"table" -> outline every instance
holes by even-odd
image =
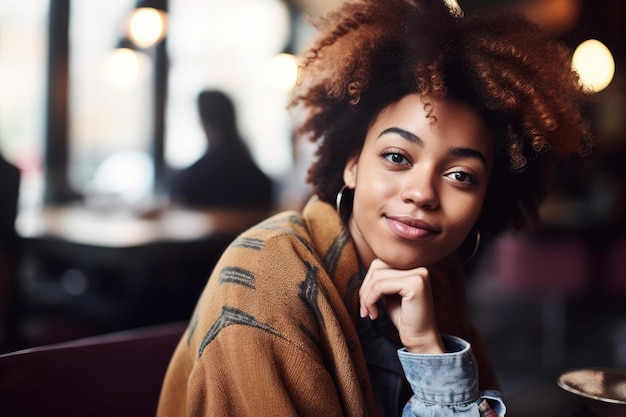
[[[129,210],[94,210],[82,205],[70,205],[66,206],[52,206],[20,213],[16,222],[16,229],[22,238],[28,240],[53,240],[95,247],[110,248],[123,248],[143,246],[161,242],[184,242],[209,238],[214,235],[235,234],[242,231],[268,216],[270,212],[238,210],[198,210],[172,207],[145,214],[137,214]]]
[[[196,210],[177,207],[166,207],[139,213],[129,210],[95,210],[84,205],[48,206],[37,211],[19,213],[16,228],[21,239],[22,265],[19,276],[22,298],[21,307],[22,317],[34,311],[43,315],[60,314],[106,325],[103,331],[113,331],[140,326],[187,319],[213,267],[226,247],[238,234],[269,216],[271,212],[239,210]]]
[[[229,210],[199,210],[171,207],[138,214],[129,210],[94,210],[83,205],[48,206],[41,210],[19,213],[16,223],[17,231],[27,252],[65,262],[88,263],[105,267],[119,267],[125,265],[161,260],[163,256],[173,258],[191,254],[217,256],[220,250],[240,233],[271,214],[265,211]]]

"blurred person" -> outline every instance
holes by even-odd
[[[316,23],[321,33],[301,59],[301,82],[293,94],[292,107],[304,109],[306,117],[296,131],[319,145],[307,177],[314,194],[302,211],[283,211],[243,233],[224,251],[209,280],[166,372],[158,408],[158,416],[449,416],[504,416],[506,408],[487,354],[465,311],[463,264],[474,256],[481,242],[535,221],[557,160],[577,152],[586,156],[591,150],[591,133],[585,110],[594,97],[584,91],[571,67],[571,50],[522,16],[510,14],[477,14],[465,16],[442,0],[351,0],[322,16]]]
[[[7,161],[0,152],[0,191],[2,198],[0,205],[0,316],[2,328],[0,328],[0,341],[3,332],[9,348],[16,342],[16,326],[14,312],[17,290],[17,268],[19,252],[19,240],[15,226],[17,215],[21,175],[19,169]]]
[[[207,149],[203,156],[186,168],[170,172],[169,185],[170,197],[173,203],[193,207],[237,208],[252,209],[272,209],[274,201],[272,180],[257,166],[238,130],[234,103],[224,92],[217,90],[205,90],[198,95],[197,103],[200,120],[207,140]]]

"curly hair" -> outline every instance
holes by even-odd
[[[307,116],[297,128],[297,133],[319,142],[316,161],[310,168],[307,180],[321,200],[332,202],[343,183],[343,170],[347,160],[361,151],[368,128],[382,109],[409,93],[418,93],[427,101],[428,97],[461,99],[475,108],[494,135],[496,156],[479,224],[482,235],[492,236],[510,227],[520,227],[537,218],[540,204],[545,199],[552,172],[558,159],[576,152],[584,156],[591,152],[592,142],[591,128],[587,114],[595,97],[582,87],[577,75],[571,68],[571,51],[549,33],[520,16],[511,13],[463,15],[447,6],[443,0],[350,0],[313,22],[320,34],[303,56],[300,66],[300,80],[289,106],[305,108]]]

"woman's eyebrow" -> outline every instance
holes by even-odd
[[[448,154],[454,156],[474,158],[479,160],[488,168],[487,158],[479,151],[475,149],[469,148],[451,148],[448,152]]]
[[[378,138],[390,133],[396,134],[407,140],[412,143],[413,143],[422,147],[424,146],[423,140],[416,135],[410,132],[405,130],[398,127],[389,127],[379,134]]]

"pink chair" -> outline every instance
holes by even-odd
[[[591,268],[591,256],[585,243],[581,238],[572,237],[564,238],[543,238],[520,233],[513,235],[505,235],[496,242],[494,258],[497,274],[505,289],[509,289],[529,295],[543,296],[548,295],[565,296],[569,298],[581,296],[588,287]]]
[[[492,260],[496,277],[505,291],[525,298],[539,300],[541,307],[541,366],[548,370],[558,368],[566,353],[567,323],[567,305],[570,300],[583,296],[589,287],[592,267],[592,256],[583,239],[576,237],[544,237],[520,233],[512,235],[505,235],[495,242]]]
[[[0,414],[9,417],[47,416],[136,417],[155,415],[162,381],[171,356],[186,327],[184,323],[174,323],[125,331],[68,342],[38,347],[0,355]]]

